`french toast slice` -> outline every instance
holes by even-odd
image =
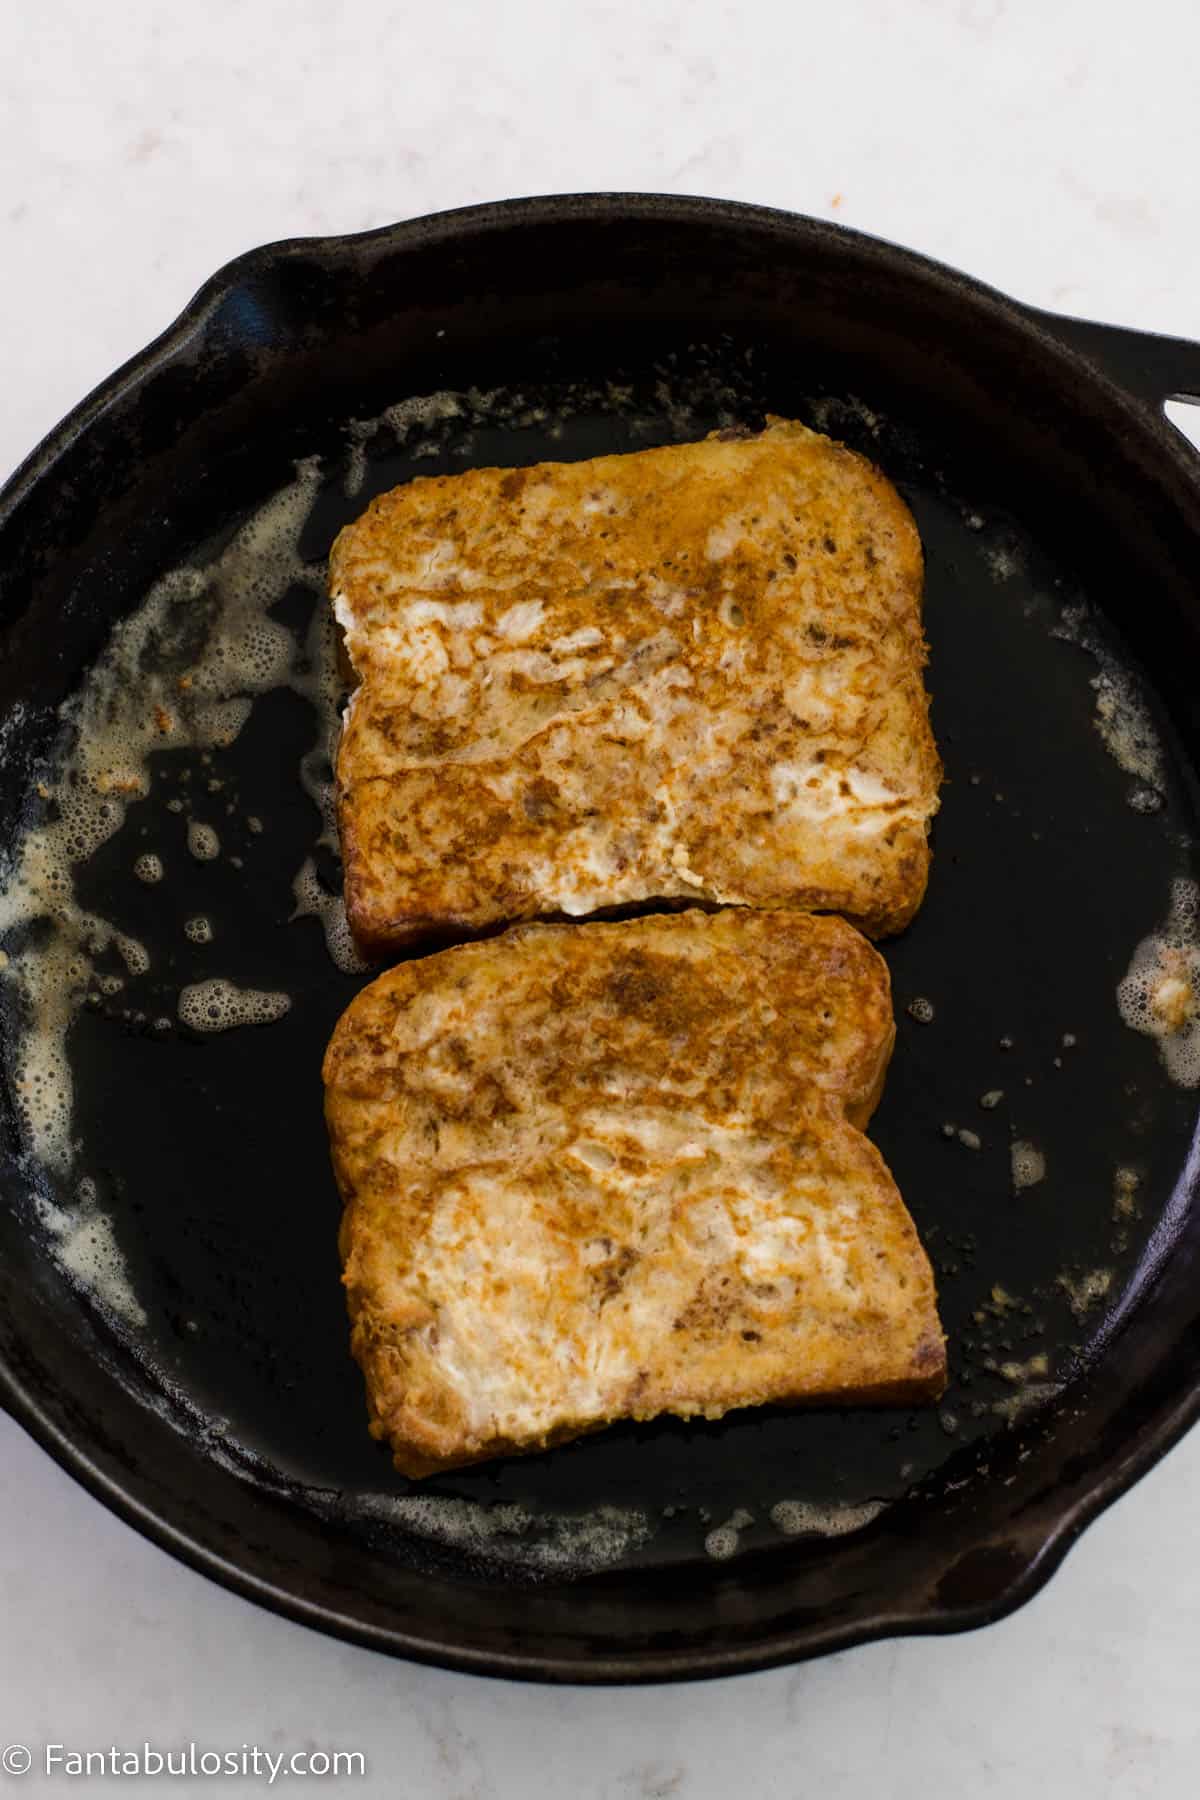
[[[921,903],[929,865],[927,833],[941,778],[923,681],[922,552],[913,518],[890,482],[861,456],[795,422],[773,418],[758,436],[718,433],[698,442],[578,462],[416,479],[379,497],[334,542],[329,589],[356,682],[337,757],[338,812],[349,920],[360,949],[378,956],[436,932],[466,933],[529,917],[582,916],[647,900],[841,912],[873,937],[901,930]]]
[[[689,911],[619,922],[527,926],[390,969],[361,991],[338,1023],[325,1058],[326,1108],[335,1173],[345,1203],[340,1238],[354,1354],[365,1376],[371,1433],[390,1444],[398,1470],[411,1478],[564,1440],[620,1419],[705,1415],[768,1402],[908,1403],[937,1396],[945,1384],[945,1352],[930,1267],[887,1166],[862,1132],[881,1088],[894,1037],[887,968],[876,951],[842,919],[783,911]]]

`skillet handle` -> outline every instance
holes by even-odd
[[[1042,320],[1049,332],[1100,366],[1116,382],[1157,413],[1168,399],[1190,400],[1200,404],[1200,342],[1043,313]]]

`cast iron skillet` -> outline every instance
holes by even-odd
[[[165,987],[195,977],[176,914],[203,907],[229,926],[221,972],[293,993],[292,1013],[267,1031],[162,1043],[102,1009],[72,1030],[79,1130],[148,1319],[140,1338],[125,1338],[59,1271],[29,1213],[9,1116],[0,1235],[0,1391],[15,1418],[116,1512],[199,1569],[290,1617],[383,1650],[476,1671],[562,1681],[656,1680],[751,1670],[892,1633],[960,1629],[992,1620],[1036,1592],[1086,1523],[1161,1455],[1197,1414],[1200,1242],[1193,1096],[1166,1080],[1154,1043],[1120,1024],[1113,992],[1136,943],[1164,917],[1172,879],[1193,870],[1200,722],[1200,478],[1193,451],[1162,417],[1164,397],[1200,392],[1200,346],[1042,315],[911,253],[800,217],[703,199],[584,195],[474,208],[351,238],[280,243],[242,257],[213,278],[165,335],[93,393],[31,457],[0,496],[0,720],[25,704],[0,771],[0,829],[10,841],[61,702],[154,575],[213,541],[319,451],[329,480],[305,534],[313,558],[371,493],[410,474],[464,466],[450,430],[426,460],[379,433],[359,498],[345,496],[346,425],[412,393],[501,387],[530,401],[522,424],[478,430],[472,459],[514,463],[663,440],[683,429],[669,396],[690,395],[689,430],[772,411],[812,418],[877,458],[913,505],[927,547],[930,684],[948,774],[928,901],[911,931],[888,947],[901,1028],[888,1088],[873,1128],[936,1263],[953,1374],[941,1411],[758,1415],[615,1430],[552,1454],[440,1479],[434,1494],[521,1507],[524,1526],[467,1550],[388,1514],[404,1485],[367,1437],[336,1278],[336,1203],[320,1119],[319,1052],[355,981],[332,968],[312,919],[288,925],[291,875],[318,828],[294,775],[313,722],[295,695],[264,698],[220,770],[271,827],[243,871],[195,864],[165,923],[125,878],[138,831],[159,842],[171,819],[139,809],[87,878],[151,945]],[[1141,679],[1170,763],[1157,811],[1140,811],[1094,726],[1096,656],[1061,633],[1063,610],[1083,602],[1090,633]],[[600,1507],[640,1511],[653,1529],[598,1572],[523,1555],[523,1545],[571,1543]],[[890,1504],[846,1537],[785,1536],[768,1515],[784,1500]],[[1009,1176],[1013,1137],[1044,1152],[1045,1181],[1015,1193]],[[1140,1217],[1113,1219],[1114,1170],[1139,1172]],[[704,1538],[743,1508],[734,1556],[714,1560]],[[1105,1296],[1082,1305],[1079,1279],[1109,1270]],[[935,1006],[927,1025],[904,1010],[919,995]]]

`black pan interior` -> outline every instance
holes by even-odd
[[[1154,1042],[1121,1024],[1114,993],[1137,942],[1163,921],[1173,880],[1195,874],[1194,483],[1158,425],[1029,314],[885,247],[746,209],[596,200],[488,213],[360,240],[259,252],[209,289],[180,329],[16,479],[0,522],[0,718],[24,708],[0,769],[0,825],[12,842],[59,730],[56,711],[122,617],[166,568],[211,556],[307,455],[321,455],[323,485],[303,531],[312,561],[373,493],[414,475],[636,448],[778,413],[805,418],[878,460],[914,509],[926,550],[930,690],[947,776],[928,900],[910,932],[888,945],[900,1039],[873,1131],[935,1261],[953,1379],[938,1409],[736,1415],[719,1424],[660,1422],[426,1483],[427,1513],[389,1506],[410,1491],[367,1437],[337,1279],[337,1209],[320,1112],[320,1051],[359,981],[332,966],[314,919],[292,920],[292,879],[320,830],[295,771],[313,739],[312,708],[289,691],[264,695],[229,751],[163,754],[153,792],[80,875],[80,895],[151,946],[152,971],[118,998],[82,1010],[70,1036],[82,1164],[97,1182],[148,1323],[129,1335],[63,1278],[33,1217],[10,1108],[0,1338],[17,1413],[108,1500],[211,1572],[308,1621],[396,1650],[498,1671],[574,1679],[648,1677],[750,1666],[886,1630],[977,1623],[1027,1594],[1076,1529],[1191,1413],[1194,1097],[1166,1077]],[[1168,766],[1151,811],[1097,733],[1095,677],[1107,666],[1131,673],[1153,717]],[[185,983],[215,973],[294,998],[278,1024],[212,1037],[152,1030]],[[366,439],[365,485],[348,495],[352,421],[437,389],[460,395],[459,415],[400,437],[386,423]],[[168,799],[215,779],[233,812],[216,862],[192,862]],[[823,1507],[888,1502],[872,1523],[845,1538],[787,1535],[770,1511],[787,1500]],[[1027,1139],[1046,1159],[1042,1182],[1013,1189],[1011,1143]],[[152,890],[129,877],[133,856],[160,850],[169,876]],[[1113,1212],[1117,1169],[1138,1174],[1135,1217]],[[214,946],[190,945],[180,924],[198,911],[214,919]],[[718,1559],[710,1533],[736,1516],[736,1553]],[[300,589],[280,609],[299,633],[313,597]],[[1085,1307],[1078,1283],[1099,1270],[1109,1286]]]

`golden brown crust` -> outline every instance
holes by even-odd
[[[945,1383],[945,1358],[930,1268],[886,1166],[861,1131],[879,1094],[894,1038],[886,965],[859,935],[838,918],[731,910],[570,927],[530,925],[390,970],[361,992],[340,1021],[325,1056],[326,1108],[335,1170],[345,1205],[340,1239],[355,1355],[365,1374],[372,1433],[390,1442],[398,1468],[410,1477],[564,1440],[624,1417],[719,1415],[732,1407],[793,1401],[861,1403],[934,1397]]]
[[[528,917],[577,916],[650,899],[839,911],[876,937],[904,927],[923,897],[941,769],[929,727],[921,620],[922,555],[915,525],[895,489],[865,459],[793,422],[774,419],[759,437],[703,442],[584,462],[416,480],[381,496],[334,543],[329,583],[358,682],[338,755],[338,802],[349,919],[359,945],[378,955],[447,928],[464,933]]]

